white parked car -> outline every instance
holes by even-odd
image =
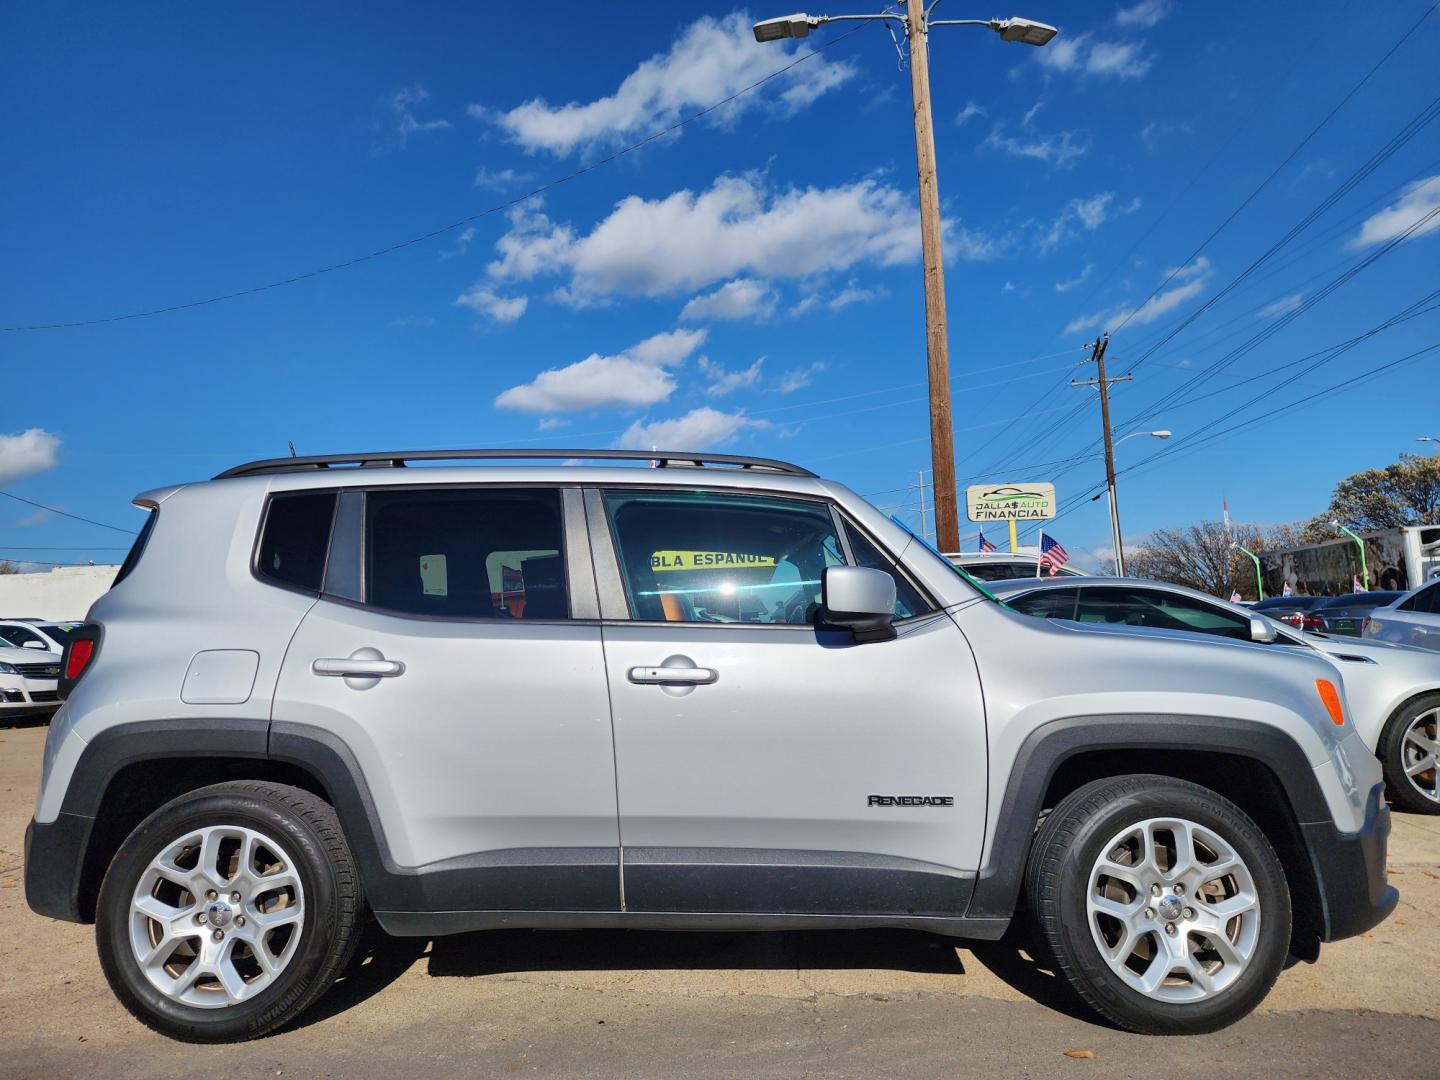
[[[1295,631],[1285,624],[1189,588],[1163,582],[1110,578],[1081,579],[995,582],[991,587],[999,598],[1023,613],[1090,623],[1120,624],[1211,635],[1264,645],[1313,649],[1334,664],[1341,673],[1358,734],[1381,761],[1392,800],[1410,811],[1440,815],[1440,654],[1378,640]]]
[[[57,685],[61,658],[58,652],[6,646],[0,643],[0,721],[47,715],[55,711],[59,704]]]
[[[0,645],[59,653],[63,652],[65,641],[72,632],[82,624],[76,622],[19,620],[0,620]]]

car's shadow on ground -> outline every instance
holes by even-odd
[[[497,930],[428,939],[388,937],[371,925],[353,961],[333,988],[292,1027],[303,1027],[341,1013],[376,995],[422,960],[430,977],[461,978],[526,972],[636,970],[764,970],[835,971],[868,969],[964,976],[967,963],[981,965],[1020,994],[1057,1012],[1092,1023],[1099,1023],[1064,981],[1044,962],[1027,926],[1019,924],[998,942],[962,942],[922,932],[899,930],[863,930],[699,933],[613,930]]]

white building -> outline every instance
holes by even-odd
[[[90,607],[110,586],[119,568],[117,564],[71,567],[57,567],[48,572],[38,573],[0,574],[0,619],[36,618],[54,621],[82,621]]]

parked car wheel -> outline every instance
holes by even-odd
[[[192,791],[159,808],[135,829],[111,862],[101,887],[97,910],[97,942],[103,969],[116,995],[138,1019],[165,1035],[192,1042],[226,1042],[258,1037],[292,1020],[327,990],[354,952],[365,909],[353,860],[333,809],[314,795],[294,787],[256,782],[231,782]]]
[[[1291,900],[1280,860],[1259,827],[1233,803],[1199,785],[1156,775],[1135,775],[1094,781],[1064,798],[1046,818],[1034,842],[1027,870],[1027,892],[1044,941],[1058,966],[1081,997],[1099,1013],[1121,1027],[1144,1034],[1197,1034],[1218,1030],[1248,1014],[1267,994],[1285,962],[1291,931]]]
[[[1414,812],[1433,815],[1440,814],[1440,693],[1420,697],[1402,707],[1387,721],[1379,743],[1379,754],[1392,801],[1402,808]]]

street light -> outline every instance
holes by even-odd
[[[1343,524],[1338,520],[1332,520],[1333,527],[1353,540],[1359,547],[1361,566],[1361,578],[1363,591],[1369,591],[1368,582],[1368,568],[1366,558],[1366,547],[1364,539],[1354,531]]]
[[[1416,439],[1416,442],[1436,444],[1440,444],[1440,437],[1430,436],[1421,436]]]
[[[1113,474],[1109,479],[1108,488],[1111,525],[1114,544],[1114,558],[1116,577],[1125,577],[1123,545],[1118,509],[1118,496]],[[1130,438],[1143,436],[1154,437],[1161,440],[1167,440],[1172,436],[1172,432],[1166,429],[1146,432],[1134,432],[1115,441],[1114,445],[1118,445]]]
[[[1021,18],[978,20],[930,20],[939,0],[909,0],[907,15],[884,12],[871,15],[813,16],[802,12],[753,24],[755,39],[761,43],[808,36],[811,30],[824,24],[839,21],[892,21],[904,26],[909,46],[922,242],[934,505],[937,547],[947,551],[959,550],[958,513],[955,477],[946,312],[939,203],[929,85],[928,32],[932,26],[978,26],[990,29],[1006,41],[1043,47],[1059,32],[1053,26]]]

